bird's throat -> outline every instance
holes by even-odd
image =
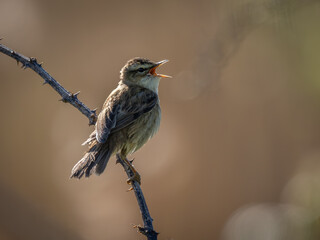
[[[138,83],[139,86],[140,84],[140,86],[148,89],[156,93],[158,93],[158,88],[160,81],[161,78],[155,77],[151,79],[149,79],[143,80]]]

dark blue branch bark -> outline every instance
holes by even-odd
[[[96,109],[92,110],[90,109],[78,99],[77,95],[80,93],[78,92],[74,94],[68,91],[58,82],[43,69],[41,65],[37,62],[36,58],[30,58],[16,52],[5,46],[0,43],[0,52],[1,52],[15,59],[17,63],[21,63],[23,69],[29,68],[31,69],[41,76],[44,80],[44,84],[48,84],[62,97],[61,101],[72,104],[76,108],[89,119],[89,125],[94,125],[96,121],[97,116],[96,115]]]
[[[144,224],[144,226],[143,227],[139,226],[140,225],[135,226],[138,230],[138,231],[144,235],[149,239],[147,240],[157,240],[157,236],[158,234],[153,228],[153,220],[150,215],[144,196],[140,186],[136,181],[132,181],[132,187],[135,193],[135,194],[140,210]],[[134,174],[130,167],[126,165],[126,161],[125,163],[118,154],[116,155],[117,159],[117,163],[120,163],[123,167],[129,179],[130,178],[134,176]]]

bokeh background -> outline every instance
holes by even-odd
[[[37,57],[47,71],[71,92],[81,91],[79,98],[91,108],[100,108],[106,97],[117,84],[120,70],[128,59],[139,56],[156,60],[171,59],[159,72],[174,76],[162,81],[159,92],[162,106],[162,123],[159,133],[143,148],[135,154],[135,165],[142,177],[142,187],[161,240],[217,239],[230,240],[307,240],[320,238],[320,11],[320,0],[209,0],[187,1],[170,0],[160,1],[94,1],[0,0],[0,35],[2,43],[27,56]],[[42,86],[42,79],[31,70],[21,70],[13,59],[0,53],[1,152],[0,167],[0,239],[81,239],[85,240],[120,239],[144,239],[131,225],[142,223],[134,194],[127,191],[126,176],[121,166],[111,159],[104,175],[78,181],[69,177],[71,169],[87,148],[80,146],[94,127],[88,127],[88,120],[70,105],[58,102],[59,96],[48,85]]]

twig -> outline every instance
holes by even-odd
[[[44,84],[48,84],[62,97],[61,101],[70,103],[89,119],[89,125],[95,124],[97,118],[96,114],[96,110],[91,110],[85,105],[80,101],[78,100],[77,96],[79,92],[73,94],[69,92],[59,83],[45,71],[35,58],[30,58],[16,52],[1,44],[0,45],[0,52],[1,52],[15,59],[18,63],[22,63],[22,69],[30,68],[41,76],[44,80]],[[157,240],[158,233],[153,230],[152,218],[151,217],[140,186],[137,182],[133,181],[132,186],[135,193],[142,216],[144,227],[138,225],[133,227],[138,228],[138,231],[146,236],[150,240]],[[133,176],[133,172],[131,170],[121,159],[117,154],[117,162],[122,165],[129,178]]]
[[[144,224],[144,228],[138,225],[133,227],[139,229],[137,230],[148,238],[148,240],[157,240],[157,235],[159,234],[155,231],[154,231],[152,222],[153,220],[150,215],[147,205],[145,201],[143,193],[139,184],[135,181],[132,182],[132,187],[135,193],[135,194],[140,210]],[[121,158],[117,153],[116,157],[117,159],[117,163],[120,163],[123,167],[129,179],[130,178],[134,176],[134,174],[132,171]]]
[[[12,50],[4,45],[0,44],[0,52],[1,52],[13,58],[17,61],[17,65],[20,61],[23,69],[30,68],[38,74],[44,79],[44,84],[48,84],[62,97],[61,101],[65,103],[69,103],[79,110],[83,114],[89,119],[89,125],[94,125],[96,121],[97,116],[96,115],[96,109],[92,110],[90,109],[78,99],[78,95],[80,92],[73,94],[68,91],[42,68],[42,64],[37,62],[36,58],[30,58],[16,52]]]

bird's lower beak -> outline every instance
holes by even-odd
[[[158,77],[167,78],[172,78],[172,77],[167,75],[161,74],[157,74],[155,71],[157,68],[164,64],[168,62],[170,60],[163,60],[158,62],[157,62],[155,66],[152,68],[151,69],[149,72],[151,74]]]

